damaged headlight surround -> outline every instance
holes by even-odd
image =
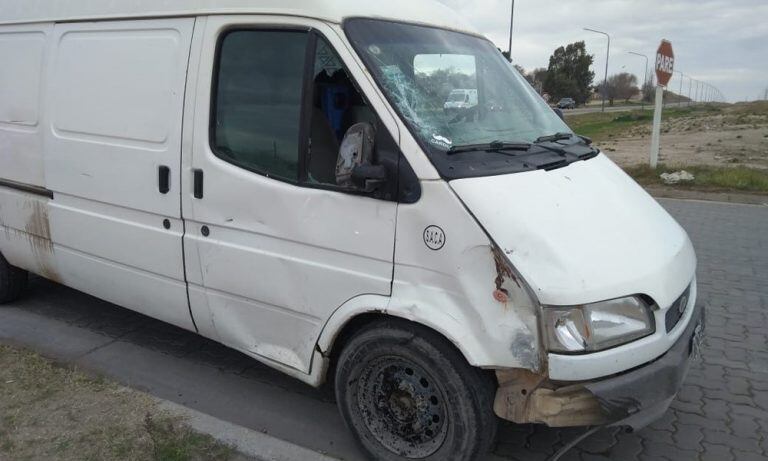
[[[655,333],[655,319],[650,306],[641,298],[634,296],[590,304],[570,307],[543,307],[544,325],[548,346],[550,352],[572,354],[598,352],[635,341]]]

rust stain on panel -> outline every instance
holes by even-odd
[[[39,200],[30,200],[29,203],[32,212],[26,223],[24,232],[26,239],[30,245],[39,271],[39,275],[56,282],[60,282],[60,277],[55,267],[54,250],[54,246],[51,239],[51,235],[47,201]]]
[[[506,292],[507,291],[502,287],[506,279],[512,279],[518,287],[522,288],[519,281],[507,263],[505,255],[503,255],[499,249],[494,246],[491,246],[491,250],[493,255],[497,274],[495,281],[496,289],[498,291]]]
[[[25,229],[28,234],[50,242],[51,238],[50,227],[48,213],[47,203],[37,200],[33,200],[31,203],[32,214],[27,223]]]

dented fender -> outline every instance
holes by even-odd
[[[459,350],[470,365],[487,369],[516,368],[540,372],[544,370],[546,357],[541,344],[538,323],[538,303],[522,277],[475,220],[444,181],[422,181],[422,199],[414,204],[398,206],[398,213],[394,271],[391,297],[365,295],[352,299],[335,311],[324,327],[318,341],[318,349],[327,356],[332,349],[336,338],[346,324],[359,315],[377,313],[415,322],[438,332]],[[435,244],[433,229],[437,228],[443,233]]]
[[[395,261],[392,295],[387,312],[429,326],[442,334],[460,350],[471,365],[482,368],[517,368],[541,371],[545,365],[545,355],[541,346],[538,323],[538,302],[530,293],[525,282],[453,191],[448,183],[441,181],[422,181],[422,199],[414,204],[401,204],[398,209]],[[442,233],[439,245],[435,245],[432,237],[434,228]]]

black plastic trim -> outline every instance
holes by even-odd
[[[28,184],[4,179],[0,179],[0,187],[8,188],[32,194],[46,197],[52,199],[54,198],[54,193],[50,190],[43,187]]]
[[[160,193],[165,195],[170,192],[170,175],[171,171],[168,166],[158,166],[158,189]]]
[[[203,199],[204,195],[204,175],[203,170],[199,169],[193,169],[193,195],[195,199]]]
[[[306,183],[308,176],[308,170],[310,150],[310,142],[312,119],[312,115],[311,108],[314,95],[312,74],[309,69],[313,69],[317,46],[317,32],[310,30],[307,41],[305,51],[304,72],[302,90],[300,128],[299,126],[298,181],[301,184]]]

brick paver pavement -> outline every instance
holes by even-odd
[[[707,309],[707,336],[701,362],[694,364],[676,400],[664,418],[636,434],[627,434],[617,430],[605,430],[583,442],[563,459],[600,460],[650,459],[727,461],[768,459],[768,207],[671,200],[659,200],[688,232],[695,246],[699,260],[698,274],[699,300]],[[545,459],[558,445],[574,436],[574,430],[561,431],[532,426],[517,427],[505,425],[497,452],[512,459],[527,460]]]

